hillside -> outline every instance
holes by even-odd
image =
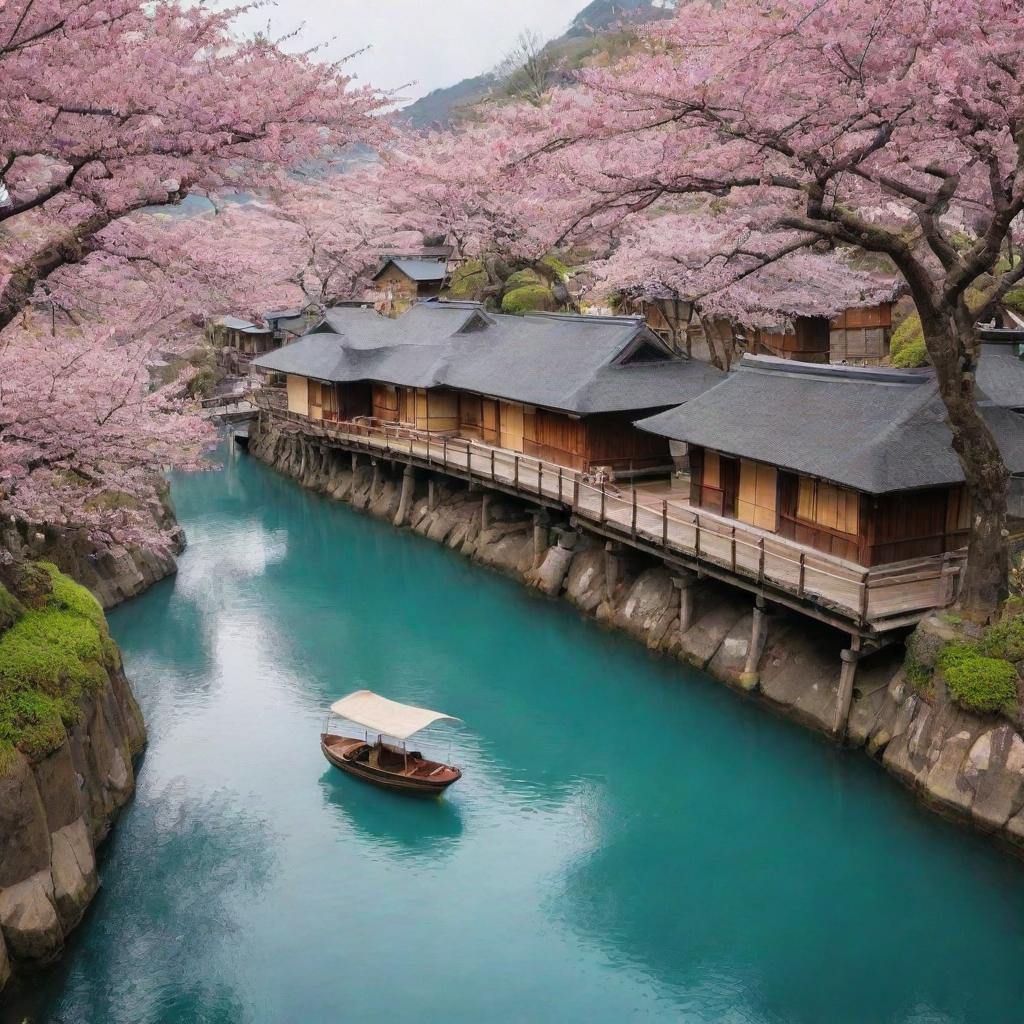
[[[621,43],[619,27],[668,17],[675,5],[674,0],[593,0],[573,18],[565,33],[547,43],[544,48],[545,53],[567,68],[579,67],[589,58],[604,50],[616,50]],[[404,118],[415,127],[447,126],[457,119],[458,112],[504,90],[504,83],[497,72],[490,70],[450,86],[434,90],[408,106],[403,112]],[[510,37],[510,49],[515,37]]]

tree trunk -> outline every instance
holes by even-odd
[[[958,603],[967,619],[983,623],[991,619],[1007,596],[1009,561],[1006,524],[1009,474],[995,439],[978,406],[975,382],[975,354],[979,349],[974,323],[927,323],[922,316],[927,349],[937,372],[939,388],[953,433],[953,445],[962,466],[971,503],[971,527],[968,548],[968,557]]]

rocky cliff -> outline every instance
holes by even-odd
[[[97,600],[51,564],[16,562],[0,566],[0,986],[13,972],[51,961],[61,950],[70,931],[77,925],[99,886],[94,851],[134,789],[133,760],[145,743],[144,725]]]
[[[649,556],[607,544],[566,522],[550,521],[527,503],[470,489],[466,484],[439,476],[407,476],[383,459],[372,466],[364,455],[354,466],[351,456],[266,426],[252,431],[250,452],[305,486],[414,531],[497,570],[510,574],[552,596],[564,596],[584,613],[629,634],[653,650],[689,662],[768,707],[811,728],[831,735],[839,702],[840,652],[850,638],[801,616],[772,608],[763,650],[755,653],[756,675],[747,674],[754,612],[752,598],[737,589],[703,579],[692,588],[696,609],[688,629],[680,631],[680,593],[669,570]],[[951,701],[944,689],[915,686],[908,681],[901,644],[867,657],[858,666],[845,742],[864,750],[936,810],[996,835],[1024,855],[1024,739],[1006,718],[968,712]]]
[[[43,526],[18,520],[11,521],[0,526],[0,550],[20,560],[42,560],[55,564],[64,572],[87,587],[106,609],[142,592],[154,583],[176,571],[176,557],[185,547],[184,533],[176,522],[168,488],[164,484],[159,501],[155,501],[147,511],[163,540],[144,546],[97,541],[82,529]]]

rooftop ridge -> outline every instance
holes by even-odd
[[[906,369],[879,367],[866,367],[838,364],[810,363],[764,355],[753,355],[748,353],[743,356],[736,369],[770,374],[807,377],[856,383],[879,383],[907,387],[917,387],[934,376],[930,369]]]

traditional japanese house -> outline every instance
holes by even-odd
[[[261,354],[270,350],[273,346],[273,338],[271,330],[266,326],[232,316],[220,316],[208,321],[206,328],[206,334],[209,341],[218,347],[234,349],[238,353],[249,356]]]
[[[396,257],[387,257],[372,279],[374,287],[385,295],[391,306],[396,312],[400,312],[418,300],[438,296],[449,278],[445,260],[436,258]]]
[[[680,407],[638,422],[643,429],[689,446],[691,470],[690,505],[866,567],[952,552],[966,545],[970,512],[962,470],[951,444],[952,436],[932,372],[818,365],[749,354],[721,383]],[[985,400],[983,411],[1000,444],[1011,473],[1024,474],[1024,421],[1014,412]]]
[[[344,420],[366,417],[376,422],[399,424],[440,435],[468,438],[586,472],[598,466],[624,476],[670,466],[669,440],[632,426],[639,413],[671,407],[703,392],[723,378],[719,370],[676,354],[636,318],[535,314],[522,317],[489,314],[476,302],[421,302],[397,319],[387,319],[368,309],[331,309],[317,327],[293,344],[256,361],[255,368],[287,375],[288,410],[313,419]]]
[[[288,343],[308,331],[322,316],[322,309],[314,303],[306,304],[284,309],[271,310],[264,313],[263,318],[271,329],[274,343],[271,347],[276,347]]]

